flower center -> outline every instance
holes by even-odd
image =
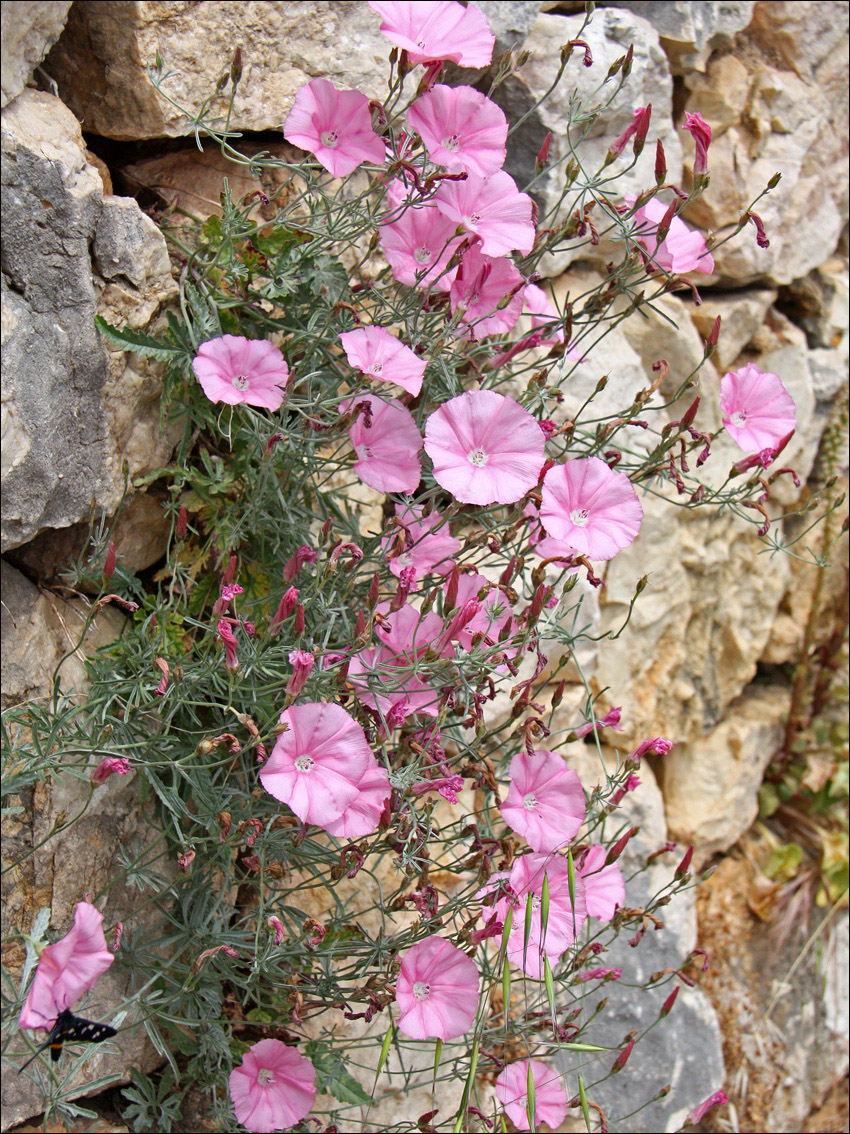
[[[420,264],[425,265],[430,263],[432,258],[432,252],[427,246],[421,246],[414,251],[414,259]]]
[[[424,51],[426,46],[424,39],[419,39],[421,40],[417,41],[417,45],[420,49],[420,50]]]
[[[243,391],[249,388],[250,381],[248,376],[239,374],[235,376],[231,379],[233,387],[240,391]]]
[[[746,423],[747,417],[746,413],[742,409],[732,414],[730,420],[736,426],[741,427]]]
[[[336,132],[332,130],[322,131],[320,136],[320,140],[323,147],[332,149],[337,147],[338,143],[338,136]]]
[[[276,1083],[273,1071],[263,1067],[258,1073],[258,1081],[261,1086],[265,1086]]]
[[[489,462],[489,455],[481,448],[472,449],[468,454],[468,461],[477,467],[483,467]]]
[[[523,796],[523,805],[525,809],[530,811],[536,809],[538,805],[537,797],[534,794],[530,793]]]
[[[589,516],[586,509],[575,509],[570,512],[570,519],[575,526],[583,528],[587,526],[589,520]]]
[[[474,213],[463,216],[463,222],[466,227],[473,228],[480,224],[481,218],[480,214]]]
[[[295,760],[295,767],[298,771],[308,773],[312,771],[315,765],[314,759],[310,756],[304,753]]]
[[[458,134],[455,133],[443,139],[442,145],[444,149],[455,152],[459,149],[460,141]]]
[[[359,460],[365,460],[370,459],[374,456],[372,451],[367,445],[357,445],[354,449]]]
[[[425,999],[431,994],[431,987],[429,983],[418,981],[414,983],[412,991],[415,998],[420,1001]]]
[[[377,362],[372,365],[371,370],[372,375],[380,375],[383,370],[383,362]]]

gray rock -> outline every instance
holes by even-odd
[[[494,49],[494,60],[507,49],[515,49],[521,47],[533,26],[541,7],[540,0],[478,0],[475,4],[484,14],[496,39],[496,45]]]
[[[0,108],[4,107],[23,90],[35,69],[56,41],[65,25],[71,5],[71,0],[3,0],[0,10],[2,25],[2,77],[0,81]]]
[[[117,326],[145,327],[176,291],[162,235],[131,199],[103,196],[103,183],[97,169],[87,161],[78,121],[56,97],[27,89],[2,111],[3,182],[2,285],[2,331],[4,371],[2,413],[3,551],[21,545],[46,528],[64,528],[89,516],[93,505],[114,512],[124,490],[122,463],[127,460],[131,477],[166,463],[174,436],[161,436],[159,419],[160,373],[136,359],[131,366],[123,352],[105,349],[93,321],[98,311]]]
[[[627,9],[642,17],[655,28],[668,55],[673,73],[680,74],[693,70],[702,71],[712,51],[729,45],[737,32],[749,25],[753,14],[754,0],[725,0],[707,3],[702,0],[611,0],[611,6]]]

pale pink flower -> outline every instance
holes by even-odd
[[[548,534],[556,540],[575,548],[592,559],[608,560],[633,542],[639,530],[644,510],[627,475],[612,470],[601,458],[589,457],[567,461],[550,469],[544,478],[541,497],[540,520]]]
[[[280,408],[289,374],[287,365],[280,351],[271,343],[227,334],[201,344],[192,366],[206,396],[214,403],[222,402],[229,405],[246,404],[274,411]]]
[[[712,139],[712,131],[710,126],[704,121],[699,113],[686,113],[686,121],[682,128],[691,133],[695,144],[695,153],[693,165],[693,173],[695,177],[699,177],[707,173],[707,152]]]
[[[423,445],[423,439],[410,412],[397,400],[384,401],[372,395],[358,395],[343,408],[349,408],[364,402],[369,403],[371,424],[367,425],[364,413],[359,413],[349,430],[349,438],[357,456],[354,468],[356,475],[365,483],[380,492],[413,492],[418,486],[421,476],[419,453]]]
[[[452,313],[461,312],[461,332],[469,334],[478,341],[490,335],[507,332],[515,325],[522,311],[525,284],[522,277],[513,262],[505,257],[494,258],[483,255],[477,244],[466,250],[450,290],[450,302]]]
[[[287,804],[302,822],[323,826],[339,818],[359,794],[358,784],[368,768],[374,765],[374,757],[362,728],[341,705],[309,702],[286,709],[279,718],[288,728],[277,739],[270,757],[259,772],[262,785],[273,797]]]
[[[72,1009],[75,1003],[93,986],[115,959],[108,949],[102,927],[103,915],[87,901],[76,904],[73,926],[64,937],[43,949],[38,961],[36,972],[18,1021],[20,1028],[51,1030],[61,1012]]]
[[[327,80],[316,77],[298,91],[284,127],[284,138],[293,144],[313,154],[324,168],[335,177],[342,177],[351,173],[364,162],[383,165],[386,157],[384,143],[373,130],[369,102],[366,96],[358,91],[337,89]]]
[[[574,730],[574,739],[580,739],[592,733],[597,733],[601,727],[608,727],[612,728],[616,731],[622,731],[622,725],[620,724],[622,709],[621,707],[613,707],[605,713],[603,717],[588,721]]]
[[[427,418],[425,433],[425,449],[432,461],[435,480],[461,502],[481,505],[514,503],[536,485],[545,457],[545,437],[534,417],[510,397],[488,390],[477,390],[458,395],[442,405]]]
[[[710,274],[714,269],[714,261],[706,246],[704,237],[697,230],[690,230],[678,215],[672,218],[667,235],[659,245],[657,233],[658,229],[667,212],[667,205],[653,197],[634,213],[634,236],[651,258],[653,265],[673,274],[684,274],[694,271]],[[628,205],[633,205],[636,198],[626,196]]]
[[[413,65],[435,61],[452,61],[463,67],[476,68],[485,67],[490,63],[495,39],[482,12],[473,5],[465,7],[451,0],[370,0],[370,5],[382,18],[380,30],[390,42],[407,52]]]
[[[537,750],[530,753],[522,751],[513,757],[509,770],[510,784],[506,800],[501,807],[502,817],[513,830],[525,837],[532,849],[538,852],[554,852],[569,843],[581,828],[586,809],[584,793],[577,773],[565,767],[563,758],[551,751]]]
[[[514,863],[509,874],[495,874],[479,893],[479,897],[505,883],[509,886],[497,899],[493,907],[482,906],[482,915],[487,922],[495,918],[503,924],[509,908],[513,908],[512,926],[507,945],[507,958],[534,979],[542,979],[544,971],[543,956],[547,956],[553,966],[575,940],[587,917],[584,882],[576,870],[575,907],[571,904],[569,890],[569,870],[566,860],[561,856],[535,853],[520,857]],[[548,921],[544,932],[541,921],[541,900],[544,874],[548,880],[550,900]],[[525,926],[527,902],[530,895],[532,906],[531,924],[527,950],[525,946]]]
[[[461,541],[451,535],[448,523],[444,522],[442,515],[436,510],[424,517],[422,507],[416,505],[396,504],[395,508],[397,521],[403,528],[405,535],[404,551],[388,559],[389,570],[397,577],[408,567],[412,567],[418,579],[432,572],[442,575],[449,573],[453,564],[453,558],[461,548]],[[382,538],[382,547],[385,554],[389,552],[398,538],[397,533]]]
[[[290,1129],[309,1114],[315,1098],[315,1071],[311,1061],[294,1049],[275,1039],[265,1039],[253,1045],[244,1055],[241,1066],[232,1071],[229,1080],[229,1091],[238,1122],[248,1130],[259,1134]]]
[[[131,769],[130,759],[124,758],[108,757],[101,761],[90,777],[92,783],[99,785],[105,782],[105,780],[115,773],[121,776],[126,775]]]
[[[663,756],[668,754],[674,746],[673,742],[661,737],[646,739],[632,751],[626,758],[627,767],[630,763],[636,767],[640,765],[642,757],[649,754],[654,754]]]
[[[518,1131],[530,1131],[528,1111],[528,1073],[530,1067],[535,1096],[534,1119],[534,1129],[539,1128],[539,1123],[545,1123],[554,1131],[564,1123],[569,1105],[569,1098],[557,1070],[538,1060],[519,1061],[507,1064],[496,1079],[495,1088],[496,1096],[504,1106],[506,1114]]]
[[[773,449],[796,428],[796,406],[776,373],[763,372],[753,363],[748,363],[736,371],[726,373],[721,381],[721,398],[722,424],[739,447],[747,453],[758,452],[768,448]]]
[[[397,338],[384,328],[370,325],[340,334],[340,339],[350,364],[363,373],[377,380],[394,383],[416,397],[421,391],[423,375],[427,365],[427,360],[419,358],[411,349],[403,345]]]
[[[356,785],[358,790],[357,796],[345,809],[339,818],[326,824],[325,829],[329,834],[346,839],[357,839],[372,833],[377,829],[380,818],[391,791],[388,773],[376,761],[368,767]]]
[[[528,254],[532,249],[535,238],[535,229],[532,218],[533,202],[528,195],[519,191],[512,177],[503,170],[485,178],[471,173],[465,181],[443,181],[434,197],[434,202],[442,213],[457,225],[461,225],[468,231],[479,237],[482,252],[488,256],[496,257],[515,250]]]
[[[596,917],[603,923],[607,923],[613,918],[616,908],[625,905],[625,887],[619,865],[615,862],[605,867],[607,851],[602,844],[594,844],[587,851],[581,864],[577,866],[576,873],[584,883],[588,916]]]
[[[453,633],[455,638],[465,650],[471,649],[473,636],[477,634],[483,634],[494,642],[498,639],[499,633],[511,617],[511,607],[503,592],[484,576],[477,573],[465,573],[459,576],[455,602],[457,610],[461,610],[472,600],[478,600],[478,608],[475,614]],[[485,589],[487,593],[485,598],[479,600],[479,596]]]
[[[378,647],[367,647],[351,659],[348,673],[349,681],[358,691],[359,700],[382,713],[388,722],[399,723],[416,712],[436,716],[440,694],[414,672],[417,662],[432,644],[438,656],[445,652],[444,648],[436,646],[436,641],[443,629],[442,620],[433,611],[423,615],[412,606],[406,605],[386,616],[375,627],[375,632],[382,644]]]
[[[432,935],[410,948],[404,955],[396,985],[396,1000],[401,1010],[398,1027],[413,1039],[437,1038],[443,1040],[456,1038],[466,1033],[473,1024],[478,1002],[479,988],[479,975],[475,964],[463,951],[437,935]]]
[[[718,1090],[704,1100],[687,1115],[686,1123],[692,1125],[698,1125],[702,1120],[706,1113],[715,1106],[727,1104],[729,1100],[724,1090]]]
[[[408,111],[408,125],[421,136],[432,161],[452,172],[465,172],[486,178],[500,170],[505,161],[508,124],[503,111],[482,93],[469,86],[451,87],[440,84],[414,102]]]
[[[388,199],[391,206],[390,220],[381,224],[379,229],[381,246],[396,280],[410,287],[433,287],[441,291],[449,291],[458,271],[457,267],[447,268],[448,263],[465,238],[456,235],[456,225],[433,204],[416,205],[408,202],[398,183],[393,183],[388,192]]]

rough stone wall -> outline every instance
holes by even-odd
[[[105,346],[93,327],[94,314],[141,331],[153,324],[177,293],[163,238],[133,198],[113,195],[110,176],[198,212],[214,212],[224,171],[216,154],[199,156],[193,142],[155,154],[150,140],[180,138],[188,121],[156,96],[145,72],[158,52],[177,73],[170,88],[178,101],[197,102],[229,66],[235,43],[245,47],[245,72],[231,125],[244,132],[279,130],[298,87],[315,75],[380,96],[388,45],[366,3],[103,0],[32,4],[3,2],[2,546],[31,580],[49,581],[81,546],[92,507],[112,514],[124,492],[124,465],[133,479],[167,463],[174,438],[160,433],[158,367]],[[710,188],[687,219],[724,237],[775,171],[783,180],[760,208],[772,242],[762,250],[748,232],[718,251],[715,274],[701,284],[703,305],[669,296],[658,305],[668,317],[619,328],[575,378],[577,397],[610,369],[610,393],[639,387],[657,357],[669,361],[673,386],[702,356],[702,340],[718,313],[724,318],[718,353],[703,372],[703,389],[716,391],[721,373],[751,358],[779,374],[798,405],[800,428],[786,456],[804,478],[814,467],[823,430],[848,374],[847,1],[624,2],[600,5],[588,37],[600,69],[635,41],[635,65],[627,89],[605,112],[585,146],[588,157],[603,155],[638,105],[653,104],[653,137],[663,137],[671,178],[690,177],[691,143],[678,129],[685,111],[698,111],[714,126]],[[730,517],[715,522],[649,503],[640,539],[609,566],[597,618],[600,630],[620,625],[639,573],[650,578],[627,631],[616,643],[602,642],[585,663],[599,689],[608,687],[624,711],[623,746],[653,734],[676,741],[674,753],[645,776],[641,821],[647,851],[673,837],[695,844],[700,862],[734,846],[756,818],[758,789],[788,708],[788,686],[752,681],[797,656],[813,586],[811,573],[782,557],[760,557],[751,530]],[[62,626],[58,599],[46,599],[18,570],[3,567],[4,702],[48,696]],[[577,3],[484,3],[502,45],[523,46],[533,54],[497,96],[514,119],[545,89],[561,47],[581,22]],[[124,511],[117,538],[125,566],[139,571],[161,557],[165,534],[159,502],[141,492]],[[677,1045],[689,1044],[712,1075],[723,1069],[717,1020],[706,997],[697,994],[654,1061],[674,1060]],[[554,158],[564,144],[567,103],[558,97],[532,116],[509,154],[509,169],[522,181],[545,134],[552,131]],[[52,900],[69,910],[79,894],[56,894],[36,855],[32,876],[10,890],[10,917],[23,927],[36,906]],[[81,878],[104,868],[91,849],[115,833],[121,801],[110,799],[76,847]],[[545,265],[561,294],[594,274],[609,256],[603,243],[596,262],[566,252]],[[796,1088],[771,1104],[770,1129],[796,1129],[819,1091],[796,1082]],[[846,1008],[817,1032],[831,1075],[846,1065]],[[13,846],[34,838],[64,799],[56,791],[4,834]],[[106,166],[85,147],[86,138],[148,143],[146,155]],[[699,932],[693,901],[673,918],[675,948],[687,953]],[[676,1129],[676,1094],[665,1108],[642,1112],[634,1129]],[[17,1086],[6,1100],[10,1122],[30,1115],[34,1100]],[[747,1028],[743,1017],[732,1023],[727,998],[712,991],[725,1027]],[[646,178],[649,146],[626,188],[638,188]],[[650,972],[671,960],[660,950],[641,959]],[[540,203],[555,200],[556,185],[542,182]],[[790,487],[778,502],[787,507],[797,498]],[[840,588],[840,564],[826,590]],[[126,1072],[121,1062],[97,1073]],[[773,529],[784,530],[780,508]]]

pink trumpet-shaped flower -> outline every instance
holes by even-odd
[[[597,918],[603,923],[609,922],[613,917],[617,907],[622,907],[625,903],[625,887],[619,865],[615,862],[605,867],[607,852],[603,845],[595,844],[589,848],[576,872],[584,882],[588,915]]]
[[[502,816],[511,828],[525,838],[535,852],[554,852],[569,843],[579,831],[585,816],[585,796],[578,776],[574,771],[567,769],[562,758],[555,753],[543,749],[529,753],[522,751],[513,757],[510,767],[510,784],[507,797],[501,808]]]
[[[422,473],[418,453],[423,445],[423,439],[410,412],[397,400],[384,401],[372,395],[359,395],[346,404],[346,409],[366,401],[370,409],[371,424],[367,425],[365,415],[359,413],[349,429],[349,438],[358,458],[354,465],[354,471],[363,482],[381,492],[412,492],[417,488]]]
[[[534,417],[511,398],[489,390],[477,390],[458,395],[446,402],[428,417],[425,430],[425,449],[433,463],[435,480],[461,502],[481,505],[514,503],[536,485],[545,457],[545,437]]]
[[[440,84],[414,102],[408,111],[408,125],[421,136],[432,161],[452,172],[466,172],[483,178],[498,172],[505,162],[508,125],[504,112],[482,93],[469,86],[451,87]]]
[[[229,1091],[238,1122],[251,1132],[262,1133],[290,1129],[310,1113],[315,1097],[315,1071],[311,1061],[294,1049],[275,1039],[267,1039],[254,1044],[244,1055],[241,1066],[232,1071],[229,1080]]]
[[[358,91],[337,89],[327,80],[316,77],[298,91],[284,127],[285,140],[313,154],[334,177],[342,177],[351,173],[365,161],[382,166],[385,161],[385,144],[373,130],[369,102],[366,96]]]
[[[99,785],[105,782],[105,780],[115,773],[121,776],[125,775],[132,769],[129,759],[123,758],[108,757],[101,761],[98,765],[90,777],[92,783]]]
[[[301,650],[292,650],[289,655],[289,662],[293,667],[293,671],[286,688],[287,695],[296,696],[300,693],[307,681],[314,667],[315,659],[313,653]]]
[[[775,448],[796,428],[796,406],[776,373],[763,372],[753,363],[748,363],[736,371],[726,373],[721,381],[721,397],[722,423],[725,429],[744,452],[751,453]]]
[[[503,1068],[496,1080],[495,1088],[496,1096],[504,1106],[506,1114],[518,1131],[530,1131],[528,1108],[528,1076],[530,1068],[534,1089],[534,1129],[538,1128],[540,1123],[544,1123],[554,1131],[564,1123],[569,1105],[569,1098],[557,1070],[538,1060],[531,1059],[510,1063]]]
[[[261,784],[273,797],[287,804],[302,822],[323,826],[339,818],[358,797],[358,785],[368,768],[374,766],[374,757],[362,728],[342,707],[334,704],[309,702],[286,709],[279,720],[289,728],[278,737],[269,758],[260,771]]]
[[[550,469],[544,478],[541,497],[540,520],[548,534],[556,540],[575,548],[592,559],[607,560],[632,543],[639,532],[643,511],[634,488],[625,474],[615,472],[600,458],[590,457],[566,461]]]
[[[382,812],[391,792],[388,772],[375,761],[365,772],[356,785],[358,792],[357,796],[345,809],[339,818],[326,824],[325,829],[328,833],[337,837],[349,839],[357,839],[372,833],[377,829]]]
[[[718,1090],[704,1100],[687,1115],[686,1123],[692,1125],[698,1125],[702,1120],[707,1112],[715,1106],[722,1105],[726,1105],[729,1100],[724,1090]]]
[[[442,213],[457,225],[461,225],[480,239],[482,252],[488,256],[496,257],[515,250],[526,254],[531,251],[535,238],[535,229],[532,218],[533,206],[531,198],[518,190],[512,177],[503,170],[485,178],[471,173],[465,181],[444,181],[434,196],[434,202]]]
[[[636,157],[641,152],[645,143],[651,116],[651,104],[646,107],[637,107],[633,113],[633,121],[627,128],[612,144],[608,152],[608,161],[613,160],[621,154],[633,136],[635,140],[634,150]]]
[[[91,903],[81,902],[76,905],[73,927],[64,937],[43,949],[39,958],[36,972],[18,1021],[20,1028],[51,1030],[61,1012],[72,1008],[84,993],[90,990],[114,960],[113,954],[108,950],[102,928],[103,916]]]
[[[424,517],[422,508],[415,505],[396,504],[395,508],[397,521],[402,527],[405,534],[404,551],[388,559],[389,569],[397,578],[407,567],[412,567],[418,579],[432,572],[442,575],[449,573],[453,564],[453,558],[461,548],[461,541],[451,535],[449,526],[437,510]],[[385,554],[391,550],[397,538],[396,534],[382,538],[382,547]]]
[[[412,65],[442,60],[454,62],[463,67],[475,68],[486,67],[491,60],[495,39],[482,12],[472,5],[465,7],[451,0],[369,0],[371,6],[382,18],[380,30],[391,43],[408,52]]]
[[[695,144],[695,153],[693,165],[693,173],[695,177],[700,177],[707,173],[707,152],[712,139],[712,131],[710,126],[704,121],[699,113],[686,113],[686,121],[682,128],[691,133]]]
[[[461,312],[461,329],[479,341],[489,335],[507,332],[515,325],[522,311],[524,292],[523,278],[511,260],[505,257],[494,258],[483,255],[477,243],[466,250],[450,290],[450,302],[452,313]]]
[[[192,365],[196,376],[206,396],[214,403],[221,402],[230,405],[247,404],[275,411],[281,406],[289,372],[282,354],[274,345],[262,340],[250,340],[241,336],[225,335],[202,343]]]
[[[384,328],[376,326],[365,326],[339,335],[347,358],[351,365],[370,377],[380,381],[394,383],[416,397],[421,391],[423,375],[427,365],[427,360],[419,358],[411,349],[403,345],[397,338]]]
[[[651,258],[653,265],[673,274],[684,274],[695,271],[710,274],[714,269],[714,261],[707,249],[704,237],[697,230],[690,230],[680,217],[674,216],[670,222],[667,234],[659,244],[658,229],[668,210],[664,203],[653,197],[634,213],[634,236]],[[636,198],[626,196],[628,205],[634,204]]]
[[[394,183],[388,192],[388,199],[391,206],[390,219],[380,225],[380,242],[395,279],[410,287],[433,287],[441,291],[449,291],[458,271],[457,267],[447,268],[448,263],[465,238],[456,235],[457,226],[433,204],[418,205],[407,203],[404,193],[398,189],[399,183]]]
[[[475,963],[459,948],[437,935],[433,935],[416,944],[405,953],[396,985],[396,1000],[401,1010],[398,1027],[413,1039],[437,1038],[443,1040],[456,1038],[466,1033],[472,1026],[478,1004],[479,976]]]

